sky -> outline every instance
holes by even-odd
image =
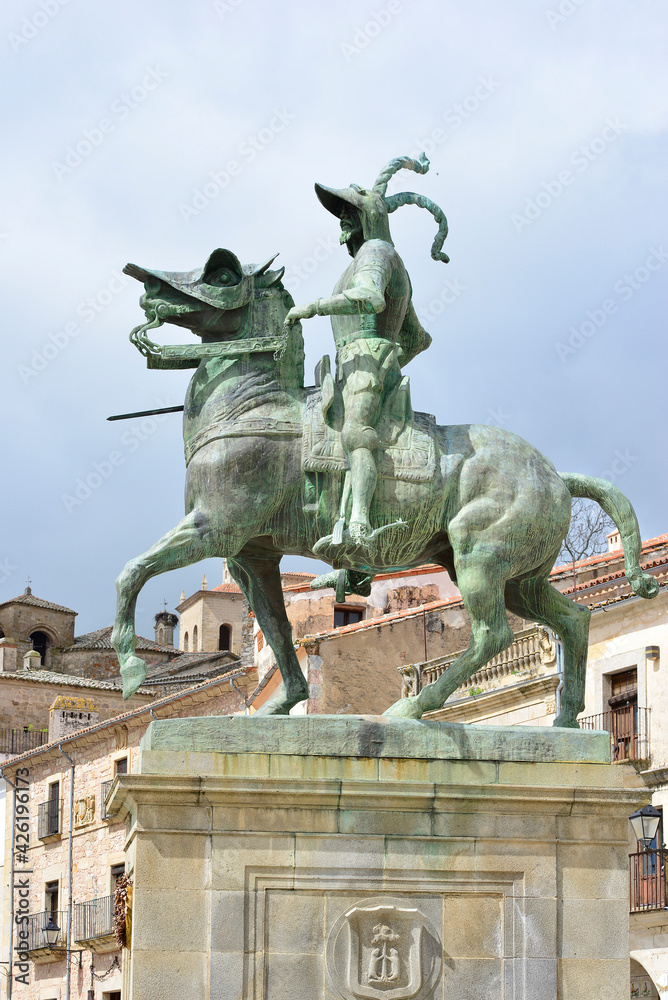
[[[229,248],[246,264],[279,252],[287,286],[298,303],[328,295],[348,261],[336,220],[317,203],[312,184],[369,186],[389,158],[426,151],[432,167],[424,177],[402,171],[388,190],[419,190],[440,205],[449,219],[448,266],[429,258],[436,225],[428,213],[409,206],[391,216],[392,236],[412,278],[414,305],[434,344],[408,366],[413,405],[445,423],[490,423],[515,431],[543,451],[559,469],[612,478],[634,503],[644,539],[668,531],[666,440],[663,395],[666,383],[665,301],[668,255],[664,185],[668,114],[668,13],[659,0],[395,0],[280,3],[269,0],[149,0],[88,5],[81,0],[6,0],[0,11],[0,92],[3,96],[5,145],[0,170],[0,258],[3,280],[3,515],[0,543],[0,602],[22,593],[29,579],[35,595],[78,610],[77,634],[112,624],[115,602],[114,580],[127,560],[146,550],[183,516],[184,466],[180,415],[109,424],[107,415],[182,403],[190,372],[148,371],[127,335],[144,318],[137,301],[143,287],[121,273],[126,262],[170,271],[200,267],[215,247]],[[204,571],[211,587],[221,582],[221,560],[212,560],[151,580],[138,600],[137,631],[151,637],[153,614],[199,588]],[[327,318],[306,322],[307,383],[321,354],[334,352]],[[284,568],[318,571],[318,564],[290,557]]]

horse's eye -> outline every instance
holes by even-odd
[[[238,283],[238,277],[229,269],[225,268],[220,270],[209,277],[206,283],[213,285],[219,285],[226,286],[233,285]]]

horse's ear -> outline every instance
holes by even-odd
[[[279,270],[271,270],[265,271],[257,277],[256,282],[257,287],[264,288],[269,288],[274,286],[280,282],[285,272],[285,267],[281,267]]]
[[[264,274],[279,254],[278,252],[261,264],[252,266],[247,273],[251,276],[256,276]]]

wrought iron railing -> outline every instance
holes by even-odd
[[[106,798],[113,783],[114,779],[109,780],[101,783],[101,818],[104,820],[109,818],[115,814],[106,807]]]
[[[605,730],[611,734],[612,761],[639,760],[650,760],[650,708],[639,708],[633,703],[612,710],[578,719],[581,729]]]
[[[668,852],[659,849],[639,852],[629,855],[630,901],[630,912],[639,912],[651,910],[664,910],[668,905],[668,894],[666,880],[666,857]]]
[[[38,838],[41,839],[59,834],[61,831],[60,821],[61,815],[61,799],[50,798],[44,802],[38,804]]]
[[[67,911],[42,911],[44,912],[29,915],[27,928],[28,934],[27,951],[32,952],[52,948],[57,950],[65,947],[67,934]],[[52,917],[60,929],[55,945],[49,945],[43,928]]]
[[[0,753],[14,754],[17,755],[35,749],[44,744],[48,741],[48,730],[33,730],[27,729],[23,730],[9,729],[0,729]]]
[[[81,942],[90,941],[94,939],[107,936],[113,934],[113,922],[114,900],[112,895],[93,899],[74,905],[74,940]]]

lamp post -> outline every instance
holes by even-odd
[[[650,804],[649,804],[632,814],[629,818],[631,824],[636,838],[643,851],[648,851],[656,836],[662,813]]]
[[[48,923],[41,928],[46,938],[46,944],[53,949],[57,944],[60,933],[60,928],[56,922],[52,913],[49,917]]]
[[[53,949],[57,948],[60,935],[61,929],[57,923],[53,914],[51,914],[47,923],[42,927],[42,931],[46,939],[46,945]],[[58,950],[65,951],[66,958],[69,960],[69,956],[73,954],[78,956],[78,967],[82,969],[82,950],[68,950],[66,947]]]

